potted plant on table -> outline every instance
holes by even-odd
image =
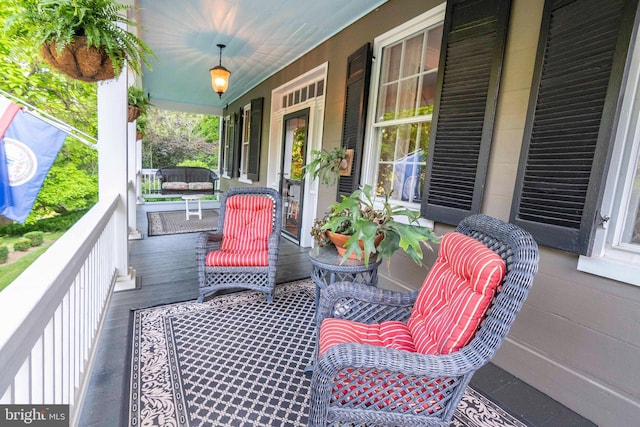
[[[319,246],[327,245],[331,240],[345,260],[350,257],[361,259],[368,265],[371,256],[390,258],[396,250],[401,249],[409,255],[418,265],[422,265],[423,254],[421,245],[425,242],[438,242],[439,238],[427,227],[418,224],[419,213],[402,206],[394,205],[390,203],[388,194],[378,201],[371,185],[367,185],[348,196],[343,196],[342,201],[332,204],[324,217],[315,221],[311,233]],[[398,220],[404,217],[404,221]]]
[[[125,12],[133,6],[117,3],[113,0],[21,0],[16,3],[19,11],[10,17],[7,23],[9,33],[30,39],[41,47],[41,55],[52,67],[73,78],[88,82],[94,82],[117,77],[125,63],[135,72],[139,73],[143,63],[150,67],[146,57],[153,55],[147,44],[120,25],[136,26],[135,22],[127,18]]]

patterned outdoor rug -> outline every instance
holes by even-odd
[[[186,221],[185,210],[177,211],[153,212],[147,212],[148,222],[148,236],[164,235],[186,233],[207,231],[216,229],[218,222],[218,209],[202,209],[202,220],[196,216],[192,216]]]
[[[277,285],[274,303],[267,303],[263,293],[247,291],[215,297],[203,303],[187,302],[134,311],[130,394],[129,425],[196,426],[306,426],[310,381],[303,373],[311,358],[314,346],[313,316],[315,309],[313,284],[309,279]],[[470,387],[458,407],[451,426],[495,427],[502,426],[527,427]]]

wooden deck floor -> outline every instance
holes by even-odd
[[[134,309],[196,299],[198,295],[197,271],[195,263],[195,243],[198,233],[193,233],[150,237],[146,237],[148,210],[159,210],[157,204],[147,203],[138,207],[137,222],[144,238],[140,240],[130,241],[130,266],[136,270],[138,289],[114,293],[110,302],[95,361],[79,425],[83,427],[97,426],[104,427],[127,426],[128,391],[130,316]],[[494,365],[490,364],[478,371],[472,380],[472,386],[483,393],[532,426],[595,426],[588,421]],[[282,239],[277,274],[278,283],[309,277],[311,266],[307,258],[307,250]],[[184,209],[180,204],[175,210]]]

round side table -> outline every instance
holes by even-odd
[[[337,282],[345,281],[372,286],[377,286],[378,277],[377,271],[382,259],[370,258],[368,267],[363,260],[353,259],[348,259],[341,264],[342,256],[338,254],[334,247],[330,247],[320,248],[316,247],[309,251],[309,257],[312,267],[311,277],[314,282],[316,289],[316,308],[319,301],[320,291]]]

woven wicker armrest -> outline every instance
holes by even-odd
[[[380,371],[402,372],[406,375],[412,375],[430,378],[460,376],[475,370],[477,366],[469,360],[469,355],[463,352],[456,352],[444,355],[431,355],[413,352],[378,346],[349,343],[333,345],[318,359],[319,368],[331,377],[335,376],[335,372],[342,369],[351,369],[355,371],[360,368]]]
[[[406,321],[409,317],[413,305],[417,296],[418,292],[397,292],[365,285],[346,282],[335,283],[323,290],[320,300],[317,315],[318,326],[324,318],[332,317],[339,318],[365,323],[377,323],[388,320]]]
[[[205,232],[200,234],[196,242],[196,253],[197,259],[204,258],[208,252],[212,250],[216,250],[220,248],[220,244],[222,240],[222,233]]]

